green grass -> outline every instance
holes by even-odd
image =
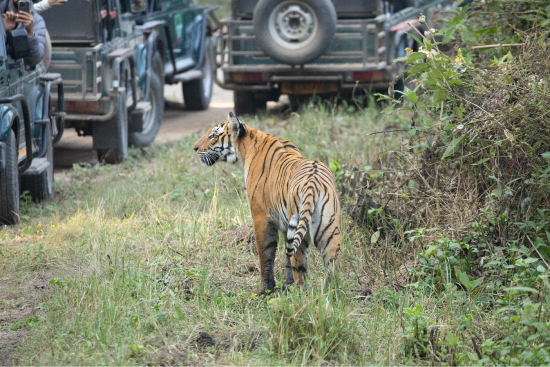
[[[371,244],[371,233],[344,219],[345,234],[338,272],[338,285],[327,288],[322,260],[315,251],[311,252],[308,290],[304,293],[294,291],[263,297],[255,295],[260,280],[255,245],[250,239],[251,217],[244,189],[243,174],[235,165],[219,164],[204,170],[191,148],[196,137],[184,139],[176,144],[155,145],[145,152],[133,151],[128,161],[118,166],[74,167],[72,181],[57,183],[58,197],[42,204],[26,203],[23,208],[24,218],[19,226],[2,228],[0,247],[0,281],[15,288],[2,301],[18,296],[17,285],[41,276],[46,279],[46,290],[29,334],[15,353],[20,364],[37,365],[224,364],[228,365],[331,364],[425,364],[442,362],[420,350],[425,343],[415,341],[425,328],[438,328],[443,339],[448,332],[458,336],[466,315],[480,332],[489,329],[498,335],[498,316],[485,309],[478,301],[451,285],[442,290],[412,284],[404,288],[408,265],[412,266],[416,249],[409,244],[391,250],[388,243]],[[384,120],[374,107],[355,113],[351,107],[310,106],[288,118],[284,128],[276,127],[284,119],[267,117],[245,118],[243,122],[294,142],[307,157],[324,161],[376,166],[379,153],[399,147],[401,136],[394,134],[363,135],[385,128]],[[281,285],[284,274],[284,251],[279,251],[275,274]],[[457,361],[468,365],[469,359]]]

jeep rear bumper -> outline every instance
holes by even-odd
[[[315,94],[342,92],[348,92],[372,88],[377,89],[385,88],[393,80],[394,72],[394,65],[388,66],[384,63],[380,63],[377,67],[364,68],[359,64],[352,64],[318,67],[314,65],[306,65],[302,68],[279,67],[281,68],[254,66],[222,68],[223,74],[223,81],[217,80],[218,85],[223,88],[234,90],[278,91],[282,94]]]
[[[393,79],[396,70],[389,59],[392,55],[387,54],[391,40],[387,38],[389,24],[384,14],[373,19],[347,19],[338,21],[337,30],[332,42],[327,51],[314,62],[299,66],[280,64],[271,59],[257,44],[253,30],[252,21],[242,20],[223,20],[221,24],[228,31],[218,37],[217,53],[216,58],[218,69],[222,71],[223,81],[217,78],[216,82],[220,87],[233,90],[272,91],[281,94],[301,94],[350,92],[354,89],[385,88]]]

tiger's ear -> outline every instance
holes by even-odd
[[[246,134],[246,128],[244,124],[242,124],[240,120],[231,112],[229,112],[228,120],[230,125],[233,137],[233,138],[238,139],[243,138]]]

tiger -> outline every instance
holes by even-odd
[[[259,292],[263,294],[274,292],[275,286],[274,269],[278,239],[278,231],[286,234],[285,248],[286,258],[284,290],[293,284],[303,289],[307,278],[308,256],[309,247],[312,243],[320,251],[329,279],[333,276],[342,241],[342,215],[334,178],[330,169],[324,163],[305,158],[294,144],[288,141],[268,134],[244,124],[230,111],[228,121],[214,125],[193,145],[193,149],[198,155],[203,166],[210,167],[219,162],[226,162],[243,165],[247,196],[252,216],[260,269],[261,282]]]

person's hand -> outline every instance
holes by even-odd
[[[33,26],[33,15],[30,13],[25,12],[21,12],[17,14],[17,22],[22,23],[27,32],[27,34],[30,38],[34,33]]]
[[[9,11],[2,14],[2,15],[5,31],[10,31],[14,29],[16,25],[17,21],[17,15],[13,12]]]
[[[68,0],[48,0],[48,3],[50,7],[52,6],[61,5],[65,4]]]

